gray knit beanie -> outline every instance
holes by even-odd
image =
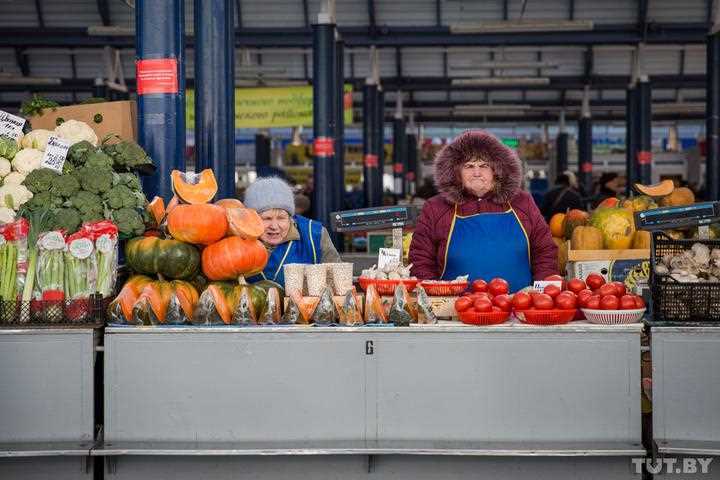
[[[295,214],[295,210],[294,195],[289,185],[283,179],[276,177],[264,177],[258,179],[246,188],[244,203],[246,207],[254,209],[259,213],[272,209],[281,209],[287,211],[291,216]]]

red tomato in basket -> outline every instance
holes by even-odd
[[[647,308],[644,300],[642,297],[636,295],[634,296],[636,307],[634,308],[641,309]]]
[[[584,308],[596,310],[600,309],[601,299],[602,298],[598,295],[592,295],[586,302],[586,307]]]
[[[631,310],[636,308],[635,296],[631,295],[623,295],[620,299],[620,309],[625,310]]]
[[[544,288],[543,293],[548,295],[554,299],[562,292],[561,288],[551,284],[552,285],[548,285]]]
[[[564,281],[564,279],[562,276],[558,275],[550,275],[543,280],[546,281]]]
[[[480,312],[492,312],[492,303],[489,299],[485,298],[479,298],[474,301],[474,307],[475,311]]]
[[[617,282],[612,282],[612,285],[614,285],[616,290],[616,295],[620,297],[621,297],[627,293],[626,287],[624,283],[623,282],[615,281]]]
[[[492,312],[494,313],[498,313],[503,311],[505,311],[500,308],[501,307],[495,306],[492,307]]]
[[[619,300],[617,296],[613,295],[606,295],[601,298],[600,305],[601,310],[619,310]]]
[[[472,286],[471,286],[473,293],[487,292],[488,287],[487,282],[481,279],[477,279],[472,282]]]
[[[465,311],[473,307],[474,300],[469,297],[459,297],[455,302],[455,309],[457,312],[461,312]]]
[[[563,292],[555,298],[555,308],[563,310],[571,310],[577,308],[577,301],[574,295],[569,292]]]
[[[514,294],[512,298],[512,306],[517,310],[526,310],[532,306],[532,299],[530,295],[524,292],[519,292]]]
[[[574,278],[567,282],[567,290],[571,291],[576,294],[585,289],[586,289],[586,283],[582,280],[578,278]]]
[[[534,297],[533,302],[534,307],[539,310],[552,310],[554,307],[554,303],[553,298],[546,294],[542,293]]]
[[[590,289],[595,290],[599,288],[606,283],[604,277],[598,273],[592,273],[586,278],[585,282]]]
[[[578,305],[582,308],[586,308],[588,300],[593,296],[593,292],[589,289],[584,289],[577,293],[577,299]]]
[[[501,310],[509,313],[512,309],[512,305],[511,300],[509,295],[505,294],[501,294],[493,298],[492,303]]]
[[[597,291],[597,292],[601,297],[612,296],[617,296],[617,289],[615,285],[613,284],[603,284]]]
[[[488,290],[491,295],[495,296],[509,293],[509,285],[507,281],[503,279],[499,278],[494,278],[489,282],[488,286]]]

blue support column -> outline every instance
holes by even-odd
[[[628,196],[632,193],[634,184],[638,181],[636,158],[637,160],[637,124],[637,88],[632,84],[626,91],[626,175],[627,179],[626,194]]]
[[[582,116],[579,122],[578,141],[579,183],[583,191],[587,194],[592,194],[593,174],[592,143],[592,119],[588,116]]]
[[[335,81],[336,85],[336,109],[335,116],[336,122],[335,145],[335,166],[336,190],[335,207],[338,211],[344,209],[345,186],[344,145],[344,42],[340,39],[336,39],[335,59],[336,75]]]
[[[410,196],[415,196],[417,189],[417,184],[418,164],[417,160],[418,152],[417,137],[413,134],[407,134],[407,171],[406,175],[407,191]]]
[[[194,15],[195,41],[195,125],[196,171],[210,168],[214,171],[218,184],[218,198],[235,198],[235,131],[234,98],[234,0],[195,0]]]
[[[376,106],[376,110],[377,124],[376,122],[377,133],[375,138],[376,142],[376,150],[378,158],[379,175],[380,173],[379,181],[376,186],[378,190],[377,190],[376,194],[380,201],[380,205],[383,205],[384,193],[385,154],[385,125],[384,121],[385,103],[385,95],[380,85],[378,85],[377,101]]]
[[[173,169],[185,170],[185,96],[184,53],[184,4],[182,0],[137,0],[135,4],[137,77],[138,81],[138,141],[154,161],[157,168],[152,176],[144,178],[143,187],[148,198],[158,195],[169,201],[172,196],[170,173]],[[169,68],[175,62],[175,68]],[[157,81],[161,76],[164,81]]]
[[[405,174],[407,170],[407,145],[406,124],[404,119],[400,117],[393,120],[393,163],[394,185],[394,192],[397,199],[403,198],[406,194],[405,181]]]
[[[336,76],[335,65],[335,25],[331,23],[321,23],[312,25],[313,35],[313,121],[314,143],[314,177],[313,206],[316,219],[329,226],[329,214],[333,211],[336,188],[335,149],[335,141],[334,137],[336,130],[334,115],[337,105],[335,98],[336,85],[334,81]]]
[[[376,107],[377,99],[377,85],[373,83],[366,83],[363,92],[363,164],[364,162],[363,175],[364,179],[363,186],[365,203],[365,207],[369,207],[380,206],[382,202],[381,196],[378,196],[378,184],[382,182],[379,160],[377,149],[377,142],[376,137],[378,133],[376,125],[377,123]]]
[[[709,35],[707,41],[707,84],[706,129],[706,189],[705,200],[712,201],[720,200],[720,72],[720,33]]]
[[[643,184],[647,185],[652,183],[652,148],[651,144],[652,140],[651,128],[652,124],[651,103],[651,87],[648,79],[645,77],[638,82],[637,91],[637,102],[638,108],[637,115],[639,120],[638,135],[638,151],[636,156],[638,173],[638,181]]]

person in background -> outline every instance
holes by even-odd
[[[609,198],[613,198],[624,191],[625,185],[625,178],[620,176],[615,172],[606,172],[601,175],[596,186],[596,192],[594,196],[591,200],[592,207],[595,208],[603,201]]]
[[[296,213],[298,215],[306,215],[310,211],[311,203],[310,199],[305,195],[301,193],[297,193],[294,197]]]
[[[426,202],[418,219],[410,247],[409,260],[413,265],[412,274],[421,279],[440,279],[449,280],[468,274],[470,281],[500,277],[509,282],[512,293],[530,285],[533,281],[558,273],[557,262],[558,251],[547,224],[529,193],[522,190],[523,177],[522,164],[516,153],[488,132],[477,130],[465,132],[440,151],[434,160],[436,185],[440,193]]]
[[[571,187],[569,177],[565,174],[560,174],[556,179],[556,183],[555,188],[547,192],[543,199],[540,210],[547,221],[556,213],[564,213],[570,209],[584,209],[584,204],[581,197],[576,190]]]
[[[282,179],[275,177],[267,177],[258,179],[247,187],[244,200],[245,206],[256,210],[262,219],[266,229],[260,239],[269,252],[269,259],[263,272],[247,279],[250,283],[262,280],[271,280],[284,286],[283,265],[293,263],[313,264],[341,262],[340,257],[327,231],[320,222],[296,214],[295,199],[290,186]]]

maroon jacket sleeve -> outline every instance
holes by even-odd
[[[553,240],[549,227],[533,199],[531,195],[526,192],[519,193],[519,202],[523,211],[525,212],[529,220],[530,228],[527,233],[529,238],[531,252],[532,272],[534,280],[541,280],[551,275],[558,274],[558,248]]]
[[[419,215],[413,235],[409,251],[409,260],[413,265],[411,271],[412,275],[422,280],[427,279],[435,279],[439,278],[440,274],[438,270],[437,253],[437,241],[435,238],[435,225],[438,219],[436,217],[438,213],[432,202],[428,201],[424,205],[420,215]]]

